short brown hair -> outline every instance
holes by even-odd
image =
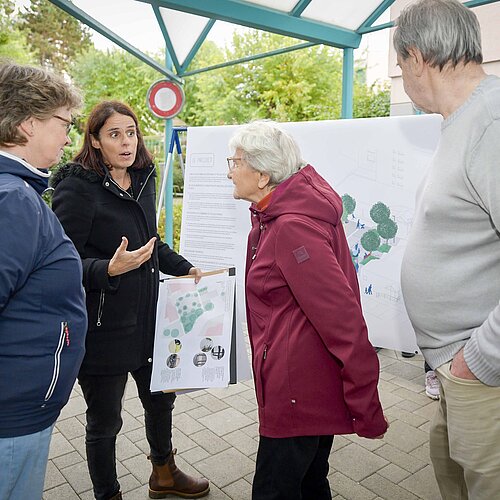
[[[144,168],[152,164],[153,158],[152,154],[146,148],[143,137],[138,125],[138,120],[132,109],[127,105],[118,101],[103,101],[95,106],[89,115],[85,129],[83,146],[77,155],[75,156],[74,161],[81,164],[86,169],[96,171],[100,176],[104,175],[103,167],[104,163],[101,150],[93,147],[92,142],[92,137],[98,140],[100,131],[109,117],[116,113],[128,116],[132,118],[136,126],[137,140],[137,150],[135,160],[131,167],[134,168]]]
[[[24,121],[32,117],[42,120],[49,118],[58,108],[66,107],[72,110],[80,108],[82,100],[79,92],[60,76],[46,70],[30,66],[19,65],[11,62],[3,61],[0,65],[0,146],[8,146],[25,144],[27,140],[18,130],[18,126]]]

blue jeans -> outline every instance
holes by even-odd
[[[0,500],[8,500],[27,499],[38,500],[42,498],[45,475],[52,432],[54,424],[39,432],[27,435],[7,438],[0,438],[0,466],[2,479],[0,483]]]

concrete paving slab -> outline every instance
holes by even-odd
[[[255,463],[239,451],[233,448],[230,448],[218,454],[210,457],[197,463],[197,467],[203,475],[211,480],[218,488],[223,488],[252,472],[255,467]]]
[[[330,484],[332,488],[332,494],[340,495],[340,497],[336,496],[333,498],[344,498],[347,500],[373,500],[377,495],[357,482],[339,472],[335,472],[329,476]]]
[[[415,494],[419,498],[427,500],[440,500],[441,497],[436,479],[435,478],[432,466],[428,465],[416,473],[409,476],[399,483],[403,487]]]
[[[332,466],[337,470],[354,481],[359,482],[388,464],[387,460],[377,455],[354,443],[353,443],[337,451],[333,451],[331,459]]]
[[[427,398],[423,391],[423,361],[421,356],[404,360],[398,352],[382,349],[379,354],[381,370],[379,390],[381,400],[392,426],[383,440],[369,440],[353,436],[336,436],[330,462],[330,484],[334,500],[439,500],[439,494],[430,463],[428,441],[428,429],[438,403]],[[174,414],[173,443],[178,450],[175,462],[187,473],[208,478],[212,485],[208,500],[250,500],[258,441],[257,405],[252,381],[246,381],[223,389],[202,390],[180,395],[176,399]],[[84,429],[85,421],[85,406],[79,386],[75,385],[70,402],[60,415],[53,437],[46,477],[44,500],[92,500],[93,493],[85,459]],[[148,496],[147,485],[152,467],[146,456],[149,451],[143,424],[143,410],[138,397],[135,383],[131,379],[126,388],[123,416],[124,425],[117,442],[117,469],[124,500],[146,500]]]

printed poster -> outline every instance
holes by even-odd
[[[215,274],[205,275],[197,285],[192,277],[167,279],[160,284],[153,361],[153,370],[150,388],[152,392],[199,388],[226,387],[230,380],[230,359],[235,290],[235,276],[230,276],[228,271],[224,270]]]
[[[403,351],[417,351],[416,339],[405,309],[400,282],[400,267],[414,213],[415,192],[431,161],[439,141],[442,118],[437,115],[412,116],[291,123],[281,124],[299,143],[304,160],[313,165],[343,199],[344,209],[342,220],[360,285],[362,304],[371,342],[376,346]],[[195,265],[205,270],[231,266],[236,268],[237,282],[237,326],[243,331],[245,322],[244,285],[246,242],[250,226],[249,202],[233,199],[233,183],[227,178],[228,166],[225,158],[234,154],[227,144],[239,126],[219,126],[215,127],[192,127],[188,129],[186,166],[180,252]]]

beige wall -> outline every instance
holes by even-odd
[[[473,10],[477,16],[481,25],[484,66],[486,73],[500,75],[500,0],[499,2],[474,8]],[[392,29],[391,32],[391,41],[389,51],[389,75],[391,79],[391,116],[413,114],[413,109],[410,100],[404,91],[400,71],[396,64],[396,55],[392,45]],[[396,0],[391,9],[391,19],[396,19],[403,7],[410,3],[413,0]]]

